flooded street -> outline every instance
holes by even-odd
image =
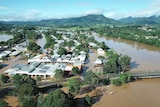
[[[44,34],[42,34],[42,38],[41,38],[37,40],[37,44],[40,46],[42,51],[44,50],[44,46],[46,43],[46,39]]]

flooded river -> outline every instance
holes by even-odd
[[[120,87],[118,87],[112,86],[108,87],[106,92],[101,98],[99,102],[93,105],[93,107],[160,107],[160,100],[159,102],[160,96],[160,92],[159,94],[160,86],[160,78],[156,78],[154,79],[145,79],[138,81],[126,84]],[[131,63],[131,72],[149,71],[154,70],[160,70],[160,48],[131,41],[128,40],[118,39],[110,37],[105,38],[103,37],[97,37],[96,35],[95,39],[98,41],[105,42],[109,47],[113,49],[120,54],[125,54],[131,57],[132,58]],[[109,94],[109,92],[113,92],[113,94]]]
[[[108,87],[106,92],[101,98],[99,102],[93,105],[93,107],[159,107],[160,105],[160,100],[159,102],[160,96],[160,92],[159,94],[160,86],[160,79],[145,79],[138,81],[127,84],[124,85],[120,87],[116,87],[112,86]],[[112,90],[113,94],[109,94]]]
[[[160,47],[156,47],[140,43],[139,43],[132,41],[121,39],[120,39],[109,37],[103,38],[105,37],[98,37],[96,36],[95,38],[97,41],[104,42],[111,48],[113,49],[120,54],[122,54],[130,56],[132,58],[131,63],[131,70],[132,72],[137,71],[147,71],[156,70],[160,70]]]

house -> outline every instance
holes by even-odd
[[[94,64],[99,65],[103,64],[103,61],[101,59],[97,58],[95,62],[94,63]]]
[[[3,51],[0,55],[0,59],[3,57],[5,57],[9,55],[10,53],[11,55],[11,51]]]
[[[89,42],[89,46],[94,47],[95,47],[97,46],[98,45],[92,42]]]
[[[32,77],[38,78],[36,77],[39,76],[40,76],[44,78],[45,79],[48,77],[53,77],[55,74],[56,69],[61,69],[63,72],[66,66],[66,63],[48,63],[48,64],[33,62],[33,63],[25,64],[17,64],[13,66],[9,69],[4,72],[5,73],[7,73],[9,75],[22,74],[26,74]]]
[[[18,51],[14,51],[8,56],[16,56],[20,54],[22,52]]]
[[[67,64],[64,70],[64,75],[71,75],[72,73],[73,66],[74,67],[78,67],[81,72],[82,68],[82,64],[80,63],[74,63],[72,64]]]
[[[42,54],[38,55],[31,59],[28,59],[28,63],[33,62],[42,62],[40,63],[45,62],[43,63],[48,62],[53,62],[50,60],[52,59],[48,57],[47,54]]]
[[[27,48],[29,44],[27,40],[26,42],[25,42],[18,44],[14,47],[12,48],[19,51],[27,51]]]
[[[102,48],[98,48],[97,51],[98,56],[105,56],[105,52]]]

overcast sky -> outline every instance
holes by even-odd
[[[160,15],[160,0],[0,0],[0,21],[20,21],[37,20],[46,19],[57,18],[61,18],[76,17],[83,16],[89,14],[102,14],[109,18],[118,19],[127,17],[131,16],[136,17],[142,17],[146,16],[146,17],[154,15]]]

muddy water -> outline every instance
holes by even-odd
[[[112,86],[108,87],[106,92],[101,98],[99,102],[93,105],[93,107],[160,107],[160,91],[159,93],[160,87],[160,79],[145,79],[143,80],[142,80],[127,84],[120,87],[116,87]],[[113,92],[113,94],[110,94],[110,92]]]
[[[0,43],[2,41],[6,41],[12,38],[13,38],[13,36],[5,34],[0,34]]]
[[[105,37],[107,38],[95,36],[95,38],[97,41],[104,42],[111,48],[118,52],[120,54],[125,54],[131,57],[132,58],[131,63],[131,68],[132,68],[131,70],[132,72],[137,71],[141,71],[156,70],[160,70],[160,47],[156,47],[144,44],[131,41],[122,39],[118,39],[110,37]]]
[[[37,40],[37,43],[41,48],[42,51],[44,48],[45,42],[46,44],[46,39],[44,34],[42,34],[42,38]]]
[[[160,86],[160,78],[158,79],[145,79],[127,84],[120,87],[117,87],[113,86],[107,87],[107,89],[106,93],[104,93],[100,100],[100,101],[93,105],[93,107],[160,107],[160,92],[159,94]],[[109,47],[113,49],[120,54],[125,54],[131,57],[132,58],[131,63],[131,70],[132,72],[158,70],[160,70],[160,48],[131,41],[128,40],[118,39],[110,37],[105,38],[103,37],[99,37],[95,36],[95,39],[101,42],[105,42]],[[112,92],[113,92],[113,94],[109,94]]]

